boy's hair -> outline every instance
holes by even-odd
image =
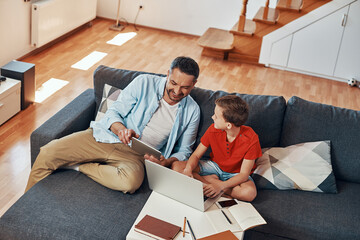
[[[234,95],[228,95],[219,98],[215,100],[215,104],[223,109],[223,114],[224,120],[233,124],[237,127],[239,127],[242,125],[247,121],[249,113],[249,109],[248,105],[241,97]]]
[[[191,58],[182,56],[175,58],[171,64],[170,69],[170,74],[174,68],[177,68],[182,72],[186,74],[194,76],[194,82],[196,81],[199,75],[199,67],[196,61]]]

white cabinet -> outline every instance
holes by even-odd
[[[292,35],[290,35],[276,42],[272,45],[272,51],[275,52],[277,53],[270,56],[270,62],[273,64],[280,66],[285,66],[287,65],[288,57],[290,51],[292,39]]]
[[[327,16],[299,31],[294,34],[288,62],[288,67],[290,68],[332,76],[334,71],[335,66],[344,28],[342,25],[342,17],[347,14],[348,10],[348,6],[347,6]]]
[[[346,82],[349,79],[354,78],[360,81],[360,0],[339,0],[337,1],[332,1],[275,31],[264,37],[263,40],[260,58],[260,62],[268,66],[301,73],[333,79]]]
[[[18,112],[20,111],[20,103],[21,87],[21,83],[20,81],[9,78],[8,77],[5,81],[1,82],[0,89],[0,125],[7,121],[10,118]]]
[[[338,60],[335,69],[334,76],[347,79],[355,78],[360,81],[360,1],[358,0],[350,5],[349,11],[347,17],[342,41],[339,52]]]

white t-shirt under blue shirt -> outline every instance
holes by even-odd
[[[159,107],[153,115],[148,123],[145,127],[141,136],[141,140],[153,147],[157,149],[161,149],[166,143],[170,134],[172,128],[174,124],[179,103],[172,105],[169,104],[162,98],[159,103]]]

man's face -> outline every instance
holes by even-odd
[[[168,71],[167,81],[166,83],[164,96],[164,100],[171,105],[173,105],[181,101],[184,97],[188,96],[193,88],[194,88],[196,81],[194,81],[194,76],[181,72],[178,68],[174,68],[171,73]]]
[[[214,122],[214,126],[216,129],[225,130],[227,129],[228,121],[227,123],[223,116],[223,109],[220,107],[216,105],[215,107],[214,114],[212,117],[212,118]]]

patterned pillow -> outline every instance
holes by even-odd
[[[102,99],[96,116],[95,121],[99,121],[105,114],[106,112],[111,106],[118,98],[121,92],[121,89],[105,84],[104,86]]]
[[[331,164],[330,147],[330,141],[320,141],[318,142],[313,142],[297,144],[283,148],[277,147],[263,149],[263,156],[256,160],[257,167],[252,176],[258,189],[274,189],[283,190],[294,189],[317,192],[330,193],[337,193],[336,183]]]

